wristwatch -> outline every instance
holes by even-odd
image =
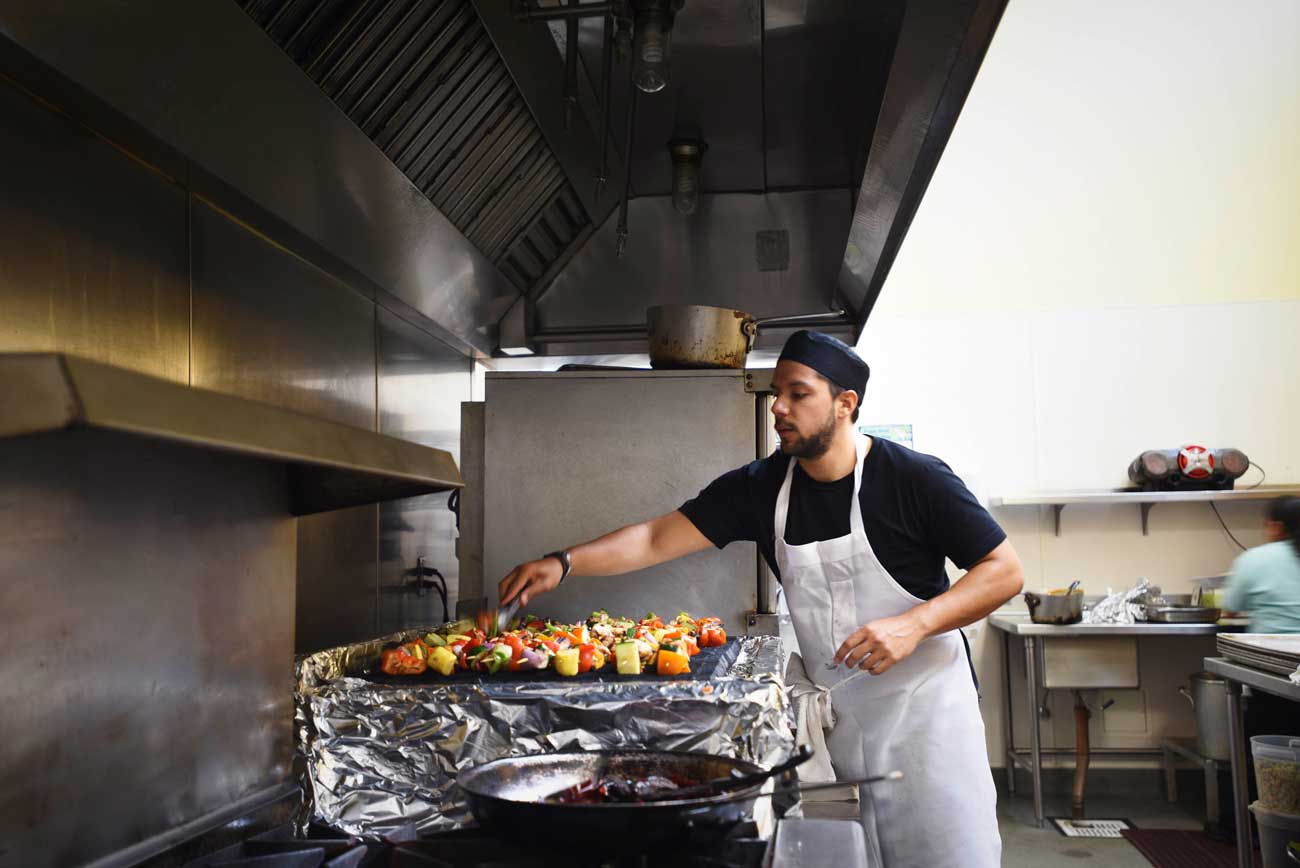
[[[543,557],[553,557],[559,560],[562,565],[562,573],[560,579],[561,584],[568,575],[572,568],[570,553],[566,550],[561,550],[549,553]]]

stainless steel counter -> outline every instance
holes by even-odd
[[[1077,637],[1092,636],[1096,637],[1119,636],[1198,636],[1215,635],[1223,629],[1218,623],[1191,624],[1175,624],[1142,622],[1130,625],[1110,624],[1091,624],[1051,625],[1033,623],[1027,613],[995,613],[988,618],[989,626],[1012,635],[1026,637]]]
[[[1227,682],[1228,724],[1233,785],[1238,861],[1239,868],[1253,868],[1252,851],[1249,842],[1253,839],[1249,831],[1251,819],[1247,804],[1247,767],[1246,738],[1243,714],[1242,685],[1300,703],[1300,684],[1293,683],[1286,677],[1255,669],[1221,657],[1206,657],[1203,664],[1206,670],[1223,678]]]
[[[1029,697],[1037,697],[1043,688],[1051,686],[1050,679],[1044,678],[1045,644],[1051,641],[1083,638],[1124,640],[1133,643],[1136,638],[1179,637],[1206,637],[1232,628],[1216,624],[1168,624],[1164,623],[1047,625],[1033,623],[1028,612],[1003,611],[990,615],[988,620],[990,627],[1003,632],[1004,664],[1005,727],[1008,792],[1015,795],[1015,769],[1020,766],[1031,774],[1035,819],[1038,826],[1043,824],[1042,767],[1042,744],[1040,721],[1043,712],[1036,699],[1032,700],[1036,707],[1031,711],[1030,750],[1016,750],[1014,743],[1011,665],[1013,637],[1019,637],[1023,645],[1025,671]],[[1093,748],[1093,755],[1104,755],[1106,750]]]

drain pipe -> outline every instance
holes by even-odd
[[[1085,792],[1087,773],[1090,760],[1089,723],[1091,714],[1082,697],[1082,691],[1074,689],[1075,704],[1074,708],[1076,731],[1076,760],[1073,783],[1071,815],[1073,819],[1083,819],[1085,815]]]

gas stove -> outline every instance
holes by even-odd
[[[741,825],[730,837],[708,847],[658,848],[652,852],[601,852],[586,845],[560,853],[549,847],[526,847],[483,834],[480,830],[472,828],[419,837],[412,828],[400,830],[377,841],[366,841],[313,827],[308,837],[296,837],[288,824],[189,862],[183,868],[553,868],[639,868],[668,861],[683,868],[763,868],[768,850],[768,841],[758,838],[754,824]]]
[[[553,868],[639,868],[668,861],[683,868],[762,868],[770,863],[770,845],[752,821],[736,827],[728,837],[716,843],[658,847],[652,851],[603,851],[584,845],[561,851],[542,845],[529,847],[506,841],[473,828],[421,835],[413,825],[388,830],[379,838],[359,839],[313,823],[302,837],[286,819],[282,804],[278,812],[246,816],[197,838],[185,841],[145,863],[150,868],[345,868]]]

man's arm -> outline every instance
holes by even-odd
[[[924,639],[967,625],[986,616],[1020,592],[1023,587],[1023,570],[1018,556],[1008,540],[1004,540],[946,591],[900,615],[873,621],[862,627],[845,640],[836,652],[835,662],[860,667],[877,676],[911,654]]]
[[[571,560],[571,575],[618,575],[652,566],[711,547],[711,543],[681,511],[675,511],[650,520],[621,528],[597,539],[568,549]],[[517,595],[522,605],[527,605],[531,599],[558,586],[563,568],[556,558],[547,557],[516,566],[499,584],[499,598],[502,605],[507,604]]]

